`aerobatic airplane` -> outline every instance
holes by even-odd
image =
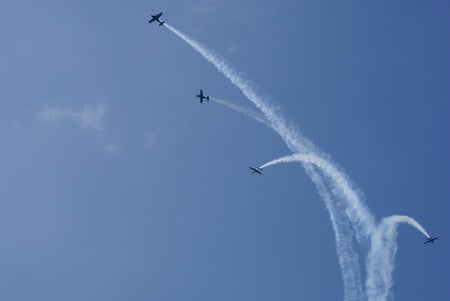
[[[204,96],[203,91],[204,90],[200,89],[200,94],[199,94],[195,96],[200,98],[200,103],[202,103],[205,98],[208,102],[210,99],[209,100],[209,96]]]
[[[155,15],[151,15],[152,19],[148,21],[148,23],[152,23],[152,22],[156,21],[160,24],[158,25],[161,26],[165,23],[165,21],[161,21],[159,18],[161,17],[163,13],[162,12],[160,13]]]
[[[424,244],[431,243],[429,242],[433,243],[435,243],[433,242],[439,238],[440,237],[429,237],[425,240]]]
[[[252,170],[252,173],[256,173],[261,175],[262,173],[262,169],[259,167],[250,167],[248,168]]]

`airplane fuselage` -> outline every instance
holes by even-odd
[[[262,175],[262,169],[258,167],[254,168],[256,167],[249,167],[250,170],[251,168],[252,173],[256,173]]]
[[[200,92],[201,93],[195,96],[198,97],[200,99],[200,103],[202,103],[205,98],[208,102],[210,99],[209,100],[209,96],[204,96],[203,91],[201,88]]]
[[[158,13],[160,14],[152,15],[150,16],[152,17],[151,20],[148,21],[148,23],[152,23],[152,22],[156,21],[160,24],[158,25],[161,26],[165,23],[165,21],[161,21],[159,18],[161,17],[163,13]]]
[[[435,243],[433,242],[439,238],[440,237],[430,237],[426,239],[424,243],[424,244],[431,243]]]

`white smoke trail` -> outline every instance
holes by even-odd
[[[276,164],[283,163],[297,162],[304,163],[310,163],[316,166],[334,181],[339,188],[345,191],[351,189],[350,187],[346,187],[348,184],[340,171],[323,159],[314,154],[294,154],[270,161],[260,166],[261,169],[263,169]],[[377,232],[379,227],[385,224],[389,227],[395,227],[401,223],[406,223],[417,229],[419,231],[426,237],[430,237],[430,236],[423,226],[414,219],[408,216],[402,215],[395,215],[383,219],[378,227],[373,226],[367,230],[371,236],[375,232]],[[360,219],[364,218],[373,219],[373,216],[366,216],[369,212],[364,208],[360,208],[361,204],[352,204],[356,206],[352,209],[355,211],[359,211],[355,214],[361,215]],[[348,191],[347,195],[353,193]]]
[[[366,266],[367,271],[366,290],[367,300],[374,301],[387,300],[390,296],[390,290],[393,284],[392,276],[394,265],[395,256],[397,251],[397,228],[399,224],[406,223],[415,228],[427,237],[430,237],[426,230],[418,222],[412,218],[407,216],[394,215],[389,217],[383,218],[382,220],[372,235],[371,246],[368,254]]]
[[[333,200],[332,195],[325,184],[325,180],[320,173],[315,171],[313,166],[305,162],[303,166],[318,190],[320,196],[324,201],[326,207],[330,217],[335,237],[338,259],[342,274],[344,286],[344,300],[362,300],[364,293],[362,287],[359,263],[359,255],[355,250],[352,236],[353,232],[352,226],[345,215],[345,210],[339,208],[339,204]]]
[[[187,43],[213,65],[236,86],[241,90],[244,95],[260,109],[269,122],[272,128],[277,132],[292,151],[299,154],[293,155],[294,159],[287,157],[267,163],[262,167],[266,167],[278,163],[300,161],[316,186],[328,209],[335,234],[338,256],[343,276],[345,300],[361,300],[362,292],[360,281],[360,273],[357,254],[354,250],[350,225],[346,221],[343,213],[349,218],[358,237],[360,233],[364,237],[370,236],[372,243],[367,266],[366,296],[372,300],[382,300],[388,296],[392,283],[393,262],[397,246],[396,241],[396,227],[391,226],[392,223],[381,222],[379,226],[375,227],[374,219],[363,203],[348,177],[328,160],[320,156],[311,142],[299,134],[296,128],[288,126],[277,110],[265,102],[254,90],[247,81],[243,80],[225,61],[210,51],[203,45],[167,24],[168,29]],[[317,167],[330,179],[331,191],[334,195],[340,196],[341,201],[344,201],[344,208],[339,208],[332,198],[322,178],[313,166]],[[405,220],[387,219],[382,221],[406,222],[426,232],[419,224],[412,219]],[[388,241],[387,247],[380,242]]]
[[[394,267],[394,262],[397,249],[397,226],[402,223],[407,223],[419,231],[426,237],[430,237],[426,230],[414,219],[408,216],[402,215],[394,215],[394,216],[383,218],[379,225],[370,229],[371,244],[367,258],[366,267],[367,272],[366,287],[366,295],[368,300],[379,301],[386,300],[390,295],[390,291],[393,284],[392,275]],[[314,164],[318,167],[329,177],[334,179],[335,185],[341,186],[346,184],[340,179],[341,174],[331,166],[327,166],[327,162],[318,157],[313,154],[296,154],[274,160],[264,164],[259,168],[263,169],[276,164],[293,162],[308,163]]]
[[[352,187],[344,172],[341,171],[327,160],[313,153],[309,153],[307,154],[296,154],[284,157],[271,161],[259,167],[263,168],[276,164],[295,162],[308,163],[316,166],[332,179],[332,189],[335,194],[342,196],[343,199],[347,201],[346,213],[354,226],[364,236],[369,237],[375,226],[374,218],[360,200],[354,189]]]
[[[389,224],[396,227],[398,224],[402,223],[406,223],[417,229],[419,231],[426,237],[429,238],[430,236],[428,233],[421,224],[420,224],[414,219],[408,216],[402,215],[395,215],[388,217],[384,218],[384,221]]]
[[[211,97],[210,96],[210,100],[221,105],[225,106],[229,108],[245,115],[259,122],[272,129],[272,127],[268,120],[262,115],[252,110],[229,102],[224,100]]]
[[[269,121],[272,127],[282,138],[287,145],[293,152],[300,153],[307,151],[311,152],[315,149],[314,145],[308,140],[300,136],[295,128],[286,125],[285,121],[275,109],[264,102],[261,98],[246,81],[241,78],[225,61],[210,51],[203,45],[167,24],[166,28],[190,45],[193,49],[200,53],[205,59],[213,65],[236,86],[240,89],[245,96],[258,107]],[[303,164],[304,168],[316,186],[327,207],[335,234],[337,251],[343,277],[344,287],[344,296],[345,300],[361,300],[362,290],[360,271],[355,250],[352,241],[352,233],[350,228],[344,226],[345,221],[335,210],[336,206],[325,186],[321,181],[321,177],[316,172],[313,167],[308,164]]]
[[[303,152],[309,149],[314,149],[313,144],[305,138],[298,135],[296,130],[291,126],[286,125],[279,112],[277,112],[276,108],[267,104],[256,92],[250,85],[249,82],[241,78],[238,73],[234,70],[220,57],[211,51],[205,46],[199,42],[189,37],[165,22],[165,27],[184,41],[200,54],[220,72],[231,81],[231,83],[241,90],[244,95],[255,105],[258,107],[269,121],[273,128],[283,137],[290,148],[294,148],[299,152]]]
[[[332,197],[319,173],[312,171],[308,173],[316,185],[321,197],[325,200],[325,204],[330,215],[332,225],[335,235],[336,243],[338,250],[338,258],[341,269],[346,271],[343,275],[343,280],[345,288],[345,300],[360,300],[363,295],[361,279],[359,268],[359,256],[353,247],[352,232],[353,231],[351,225],[346,219],[345,215],[340,213],[343,210],[337,210],[336,203],[332,201]],[[272,129],[272,127],[265,117],[250,109],[236,105],[226,101],[213,98],[211,100],[228,107],[240,113],[242,113],[267,126]]]

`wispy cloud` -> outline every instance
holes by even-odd
[[[104,104],[98,104],[94,106],[90,105],[86,105],[81,109],[76,109],[60,107],[46,107],[41,110],[37,115],[38,119],[45,121],[52,122],[59,122],[63,120],[71,120],[79,124],[81,128],[89,129],[94,131],[99,132],[104,128],[103,119],[104,114],[106,107]]]

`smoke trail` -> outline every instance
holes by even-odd
[[[351,257],[356,254],[352,241],[352,235],[350,226],[345,219],[344,212],[351,222],[356,233],[357,238],[361,239],[360,234],[364,237],[370,236],[372,243],[367,265],[368,271],[368,278],[366,282],[366,296],[373,300],[382,300],[388,296],[392,283],[392,272],[396,249],[396,228],[390,223],[382,222],[376,227],[372,216],[363,203],[348,177],[328,160],[318,155],[312,142],[301,136],[297,129],[287,124],[276,109],[265,102],[254,90],[247,81],[243,80],[225,61],[210,51],[203,45],[167,24],[167,28],[198,52],[237,87],[241,90],[244,95],[260,109],[269,122],[272,128],[279,134],[290,149],[296,153],[301,153],[303,157],[297,157],[293,160],[286,157],[281,160],[275,160],[264,165],[266,167],[277,163],[297,161],[301,162],[307,173],[316,186],[327,207],[335,234],[338,256],[343,276],[345,300],[361,300],[362,292],[360,281],[360,274],[358,261]],[[337,206],[320,175],[313,166],[318,167],[329,179],[331,186],[331,193],[340,197],[344,204],[344,209]],[[425,230],[418,223],[411,219],[399,222],[407,222],[414,226],[416,222],[424,232]],[[396,219],[383,219],[397,223]],[[369,283],[376,283],[373,290]],[[388,241],[387,247],[380,242]]]
[[[272,127],[268,120],[262,115],[250,109],[231,103],[227,101],[211,97],[210,96],[210,100],[221,105],[225,106],[229,108],[245,115],[259,122],[272,129]]]
[[[277,112],[276,108],[267,104],[256,92],[250,85],[249,82],[241,78],[238,73],[234,70],[221,58],[199,42],[189,37],[185,34],[177,30],[166,22],[165,27],[184,41],[200,54],[220,72],[231,81],[231,83],[241,90],[244,95],[261,110],[272,126],[286,141],[289,147],[297,150],[297,152],[303,152],[309,149],[314,149],[313,144],[305,138],[298,135],[296,130],[291,126],[286,125],[279,112]]]
[[[342,174],[333,166],[323,159],[314,154],[294,154],[270,161],[260,166],[261,170],[276,164],[293,162],[310,163],[318,167],[328,176],[333,179],[333,180],[340,189],[345,190],[349,190],[348,184]],[[394,215],[389,217],[384,218],[377,227],[372,227],[367,230],[369,235],[373,235],[373,233],[378,232],[380,227],[386,227],[390,228],[395,227],[401,223],[407,223],[422,233],[425,237],[429,238],[430,236],[423,226],[414,219],[408,216],[402,215]],[[363,214],[365,210],[366,214],[370,214],[363,208],[360,208],[358,204],[354,204],[358,207],[353,208],[358,214]],[[364,216],[360,218],[373,218]]]
[[[378,301],[387,299],[390,295],[390,290],[393,284],[392,276],[394,265],[395,256],[397,251],[397,226],[402,223],[406,223],[418,230],[426,237],[430,237],[426,230],[414,219],[408,216],[400,215],[394,215],[390,217],[383,218],[379,225],[370,229],[371,244],[367,259],[366,268],[367,272],[366,289],[366,295],[369,300]],[[341,174],[331,166],[327,166],[327,162],[312,154],[302,155],[304,154],[296,154],[271,161],[262,165],[262,169],[276,164],[293,162],[310,163],[315,165],[321,169],[324,173],[335,181],[335,185],[340,186],[346,184],[340,179]]]
[[[330,214],[330,218],[335,235],[336,244],[338,249],[338,258],[341,269],[346,271],[343,275],[343,279],[345,290],[345,300],[361,300],[361,296],[363,295],[359,269],[359,257],[353,247],[352,232],[352,228],[345,215],[341,213],[344,210],[338,210],[336,202],[332,202],[332,197],[324,183],[325,180],[316,172],[310,172],[309,174],[313,182],[315,183],[322,198],[325,202],[327,209]],[[267,126],[272,129],[273,129],[265,117],[252,110],[231,103],[223,100],[215,99],[211,99],[211,100],[228,107],[240,113],[242,113]]]
[[[339,248],[342,255],[338,256],[339,264],[347,272],[343,274],[343,281],[348,289],[345,296],[346,300],[359,300],[363,294],[361,290],[362,285],[360,279],[359,271],[353,268],[359,266],[359,257],[353,246],[353,241],[350,235],[341,235],[341,233],[352,233],[352,229],[350,223],[346,221],[346,216],[340,212],[345,210],[338,210],[336,203],[331,201],[332,197],[326,188],[326,185],[322,184],[325,180],[321,178],[318,173],[312,172],[310,176],[314,177],[313,181],[317,186],[321,185],[318,189],[322,199],[327,200],[325,203],[327,209],[330,213],[330,217],[335,234],[336,244],[340,246]],[[211,98],[212,101],[228,107],[240,113],[242,113],[267,126],[272,128],[265,117],[247,108],[239,106],[229,102],[215,98]],[[316,163],[322,161],[313,155],[309,153],[310,160],[294,160],[303,163],[312,163],[323,169],[322,165]],[[269,162],[260,167],[264,168],[279,162]],[[302,156],[306,158],[306,155],[299,155],[297,156]]]
[[[353,231],[352,226],[346,217],[343,209],[333,200],[332,195],[325,184],[326,180],[321,176],[319,172],[311,171],[314,167],[308,163],[304,163],[303,166],[307,171],[307,173],[317,188],[320,196],[323,199],[331,220],[333,230],[335,237],[335,241],[337,250],[338,260],[340,266],[343,279],[344,289],[344,300],[362,300],[363,294],[359,264],[359,254],[355,251],[352,237]]]
[[[414,219],[408,216],[402,215],[392,215],[394,216],[387,217],[383,220],[388,224],[396,227],[398,224],[402,223],[406,223],[410,225],[415,228],[422,233],[425,237],[430,238],[430,236],[428,233],[421,224],[420,224]]]
[[[230,80],[232,84],[239,88],[246,97],[258,107],[269,121],[272,127],[281,137],[287,145],[293,152],[300,153],[307,151],[311,152],[315,150],[314,145],[308,140],[299,135],[297,129],[291,126],[287,126],[277,110],[265,103],[262,99],[245,80],[244,80],[222,59],[210,51],[203,45],[172,27],[167,23],[166,28],[190,45],[193,49],[200,53],[206,60],[215,66],[217,70]],[[336,206],[325,186],[321,181],[321,177],[316,172],[313,167],[306,163],[304,165],[305,170],[316,186],[325,203],[330,216],[336,240],[336,246],[344,284],[344,296],[345,300],[361,300],[362,292],[361,278],[358,262],[353,258],[357,258],[352,242],[352,233],[350,228],[344,226],[345,221],[336,211]]]
[[[332,189],[336,194],[341,196],[345,200],[347,200],[347,205],[346,212],[354,227],[359,231],[361,231],[364,236],[369,237],[373,231],[375,223],[371,214],[364,205],[363,205],[355,191],[351,186],[344,172],[341,171],[327,160],[324,159],[317,155],[312,153],[306,154],[296,154],[280,158],[269,162],[262,165],[261,168],[268,167],[275,164],[295,162],[308,163],[312,164],[316,166],[332,179]]]
[[[383,218],[372,236],[371,245],[367,259],[366,267],[367,271],[366,290],[367,299],[375,301],[386,300],[390,295],[390,290],[393,284],[392,276],[394,265],[395,256],[397,251],[397,228],[399,224],[406,223],[415,228],[427,237],[430,237],[426,230],[418,222],[412,218],[407,216],[394,215],[389,217]]]

